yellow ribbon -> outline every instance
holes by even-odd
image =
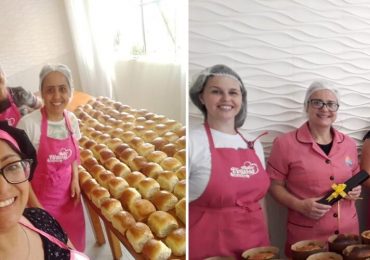
[[[326,200],[329,202],[334,199],[338,197],[339,196],[343,197],[343,198],[347,196],[346,192],[344,192],[345,188],[346,188],[346,184],[334,184],[331,186],[334,191]]]

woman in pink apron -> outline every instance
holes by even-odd
[[[29,114],[22,118],[17,127],[24,129],[37,149],[37,156],[39,163],[36,169],[34,178],[31,183],[35,197],[31,198],[30,205],[40,203],[48,212],[56,218],[68,235],[74,245],[79,251],[83,251],[85,247],[85,228],[84,215],[80,195],[77,167],[79,163],[79,155],[78,142],[76,138],[76,132],[79,137],[78,123],[73,114],[65,110],[71,96],[71,74],[69,69],[64,65],[45,65],[40,74],[40,91],[45,105],[41,109]]]
[[[22,115],[19,106],[26,106],[32,109],[36,109],[40,107],[41,103],[37,97],[30,92],[25,90],[21,87],[11,88],[6,87],[6,78],[4,72],[0,66],[0,120],[7,120],[10,126],[16,126]],[[16,103],[13,96],[15,94],[18,98]]]
[[[323,197],[331,188],[333,184],[343,183],[359,171],[357,148],[354,140],[333,128],[339,106],[338,93],[329,85],[319,82],[314,82],[307,90],[304,105],[309,120],[298,129],[276,138],[268,162],[267,169],[272,180],[270,191],[276,200],[288,208],[286,252],[287,256],[291,255],[290,247],[293,243],[303,240],[316,240],[327,241],[328,237],[335,234],[344,233],[358,234],[359,230],[358,221],[354,200],[360,196],[361,186],[356,187],[348,193],[348,197],[331,206],[318,203],[317,200]]]
[[[270,181],[260,159],[264,157],[261,144],[257,141],[249,142],[236,130],[244,124],[246,116],[246,90],[239,76],[232,70],[224,65],[216,65],[201,72],[190,90],[190,96],[193,102],[205,115],[205,125],[191,128],[189,138],[189,254],[189,259],[203,259],[214,256],[232,256],[240,260],[243,251],[255,247],[269,245],[268,231],[260,201],[265,195],[268,189]]]

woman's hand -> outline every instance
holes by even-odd
[[[356,200],[362,198],[360,197],[362,189],[362,188],[359,184],[359,186],[357,186],[350,191],[348,192],[348,196],[344,197],[347,199]]]
[[[75,202],[75,206],[76,205],[79,203],[81,195],[81,192],[79,184],[78,179],[73,178],[71,184],[71,197],[74,198]]]
[[[299,211],[300,213],[309,218],[317,220],[324,216],[331,208],[331,206],[329,205],[322,204],[317,202],[318,198],[311,198],[307,199],[301,200]]]

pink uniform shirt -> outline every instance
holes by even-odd
[[[289,192],[299,199],[304,199],[324,196],[331,188],[332,184],[336,184],[343,183],[353,175],[359,171],[358,156],[355,142],[349,137],[333,129],[333,143],[329,154],[327,156],[312,137],[306,122],[298,129],[283,135],[276,138],[267,165],[267,170],[272,180],[281,180],[285,181],[286,187]],[[288,214],[287,231],[286,252],[289,257],[290,254],[290,245],[298,241],[309,239],[316,239],[326,241],[330,235],[341,233],[359,233],[358,219],[354,202],[350,200],[342,199],[339,204],[333,205],[330,211],[319,220],[315,220],[308,218],[297,212],[289,209]]]

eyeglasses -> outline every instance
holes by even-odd
[[[339,104],[335,102],[331,101],[325,102],[319,99],[312,99],[307,102],[310,103],[312,107],[317,109],[321,109],[325,106],[327,107],[329,111],[334,112],[336,112],[338,110],[339,106]]]
[[[27,181],[30,175],[30,167],[33,161],[32,159],[24,159],[16,161],[10,163],[6,165],[2,168],[0,169],[0,173],[8,183],[12,184],[16,184],[21,183]]]

